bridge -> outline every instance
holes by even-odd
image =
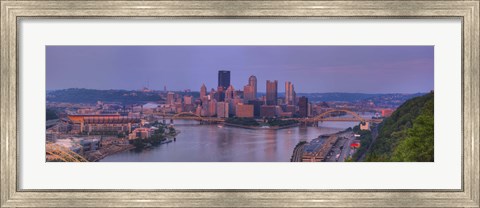
[[[293,118],[289,120],[296,120],[300,122],[307,123],[311,123],[327,121],[334,122],[367,122],[378,123],[382,122],[383,119],[379,119],[365,118],[362,117],[355,112],[349,110],[343,109],[333,109],[322,113],[314,117],[302,118]],[[344,117],[332,116],[330,115],[334,113],[345,113],[352,116],[354,117]]]
[[[49,143],[47,144],[46,145],[46,159],[47,161],[60,162],[89,162],[85,158],[65,147],[57,144]]]
[[[333,109],[322,113],[314,117],[302,118],[287,118],[283,120],[296,120],[303,123],[311,123],[328,121],[333,122],[365,122],[380,123],[383,119],[364,118],[359,115],[355,112],[349,110],[343,109]],[[164,117],[163,118],[165,122],[166,119],[170,119],[170,123],[177,119],[186,120],[194,120],[202,122],[213,123],[224,122],[225,120],[224,118],[210,117],[203,117],[198,115],[191,112],[182,112],[180,113],[174,114],[156,113],[156,115]],[[346,117],[330,116],[334,113],[345,113],[350,115],[353,117]]]
[[[170,119],[170,123],[173,123],[173,120],[194,120],[202,122],[213,123],[220,122],[224,122],[225,120],[224,118],[210,117],[203,117],[193,113],[189,112],[180,112],[182,113],[172,114],[158,114],[158,115],[163,117],[164,121],[166,119]]]

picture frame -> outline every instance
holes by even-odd
[[[1,107],[0,122],[1,144],[1,207],[154,207],[158,206],[177,207],[320,207],[345,206],[366,207],[474,207],[480,206],[479,147],[480,119],[479,104],[480,82],[479,69],[479,1],[309,1],[62,1],[17,1],[1,0],[1,92],[0,97]],[[18,54],[19,20],[26,18],[55,18],[61,18],[197,18],[340,18],[365,19],[388,18],[402,19],[417,18],[421,19],[452,18],[460,18],[462,22],[462,138],[463,149],[462,164],[462,190],[457,190],[325,190],[185,190],[70,190],[66,191],[50,190],[22,190],[18,189],[19,137],[18,107],[19,97]]]

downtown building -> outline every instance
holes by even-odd
[[[244,86],[244,98],[246,101],[255,100],[256,100],[257,96],[257,78],[253,75],[249,77],[249,81],[248,85]]]
[[[301,97],[300,97],[298,105],[299,107],[299,116],[302,117],[308,117],[309,115],[309,107],[308,98],[304,96],[303,96]]]
[[[294,89],[294,85],[290,82],[288,81],[286,82],[285,83],[285,104],[288,105],[296,105],[296,94]]]
[[[269,105],[273,105],[273,106],[277,105],[278,94],[278,82],[277,80],[273,81],[267,80],[266,83],[266,104]]]
[[[223,70],[219,70],[221,71],[218,71],[218,87],[222,87],[225,91],[230,85],[230,71]]]
[[[244,104],[240,103],[236,105],[236,117],[243,118],[253,118],[254,116],[254,106],[252,105]]]
[[[228,118],[229,116],[229,103],[227,102],[217,102],[217,110],[216,108],[217,112],[217,117],[220,118]]]

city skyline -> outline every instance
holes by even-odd
[[[406,93],[427,92],[433,89],[433,46],[47,46],[47,90],[74,88],[107,89],[119,89],[134,90],[146,87],[156,90],[163,90],[165,85],[168,91],[181,91],[188,89],[197,92],[204,83],[208,90],[217,88],[217,71],[231,71],[229,83],[241,91],[248,82],[251,75],[255,76],[258,84],[257,89],[259,93],[266,93],[265,83],[269,80],[276,80],[282,84],[288,82],[295,84],[295,93],[334,92],[377,93]],[[111,77],[120,77],[120,81],[111,79]],[[286,92],[281,86],[278,93]],[[220,67],[207,67],[211,65],[223,65]]]

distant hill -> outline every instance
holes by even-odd
[[[411,161],[434,162],[434,92],[408,100],[397,109],[392,115],[381,123],[378,128],[378,136],[371,148],[367,153],[366,157],[366,161]]]
[[[51,91],[47,91],[47,100],[53,102],[85,103],[94,103],[98,101],[111,102],[117,102],[125,104],[142,103],[150,102],[155,101],[159,101],[164,100],[160,97],[159,93],[153,92],[132,91],[126,90],[104,90],[88,89],[70,88],[72,89],[55,90]]]
[[[329,102],[329,101],[352,102],[363,100],[370,98],[385,95],[387,94],[376,94],[356,93],[343,93],[333,92],[331,93],[297,93],[297,97],[304,96],[310,99],[308,100],[314,102],[320,101],[324,101]]]
[[[374,93],[370,94],[366,93],[356,93],[334,92],[328,93],[297,93],[296,96],[299,97],[304,96],[308,98],[310,102],[329,102],[333,101],[340,102],[356,102],[368,100],[375,101],[389,100],[392,98],[396,98],[399,100],[406,100],[411,98],[421,96],[427,93],[414,93],[410,94],[398,93]],[[286,93],[278,93],[278,97],[284,97]],[[259,91],[258,96],[262,96],[266,94]]]

